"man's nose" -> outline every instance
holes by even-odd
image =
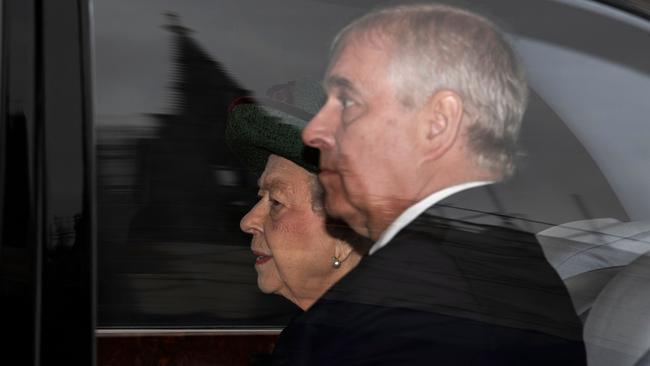
[[[250,234],[257,234],[263,232],[262,215],[260,201],[256,205],[252,207],[246,215],[241,219],[240,224],[240,229],[244,232]]]
[[[335,124],[331,114],[326,103],[305,127],[302,132],[302,139],[305,144],[312,147],[320,149],[330,147],[334,145],[334,133],[333,128]]]

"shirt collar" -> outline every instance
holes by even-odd
[[[391,223],[369,250],[369,255],[373,254],[388,244],[397,233],[430,207],[442,200],[461,191],[493,183],[492,181],[474,181],[464,183],[446,188],[431,194],[408,208]]]

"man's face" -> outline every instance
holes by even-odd
[[[413,204],[415,184],[411,182],[417,162],[417,123],[413,123],[417,114],[398,101],[395,89],[388,76],[390,48],[378,42],[366,42],[351,39],[331,66],[325,79],[327,102],[302,132],[304,143],[320,150],[320,180],[326,191],[326,209],[330,215],[344,219],[357,233],[376,240],[381,233],[404,209]]]

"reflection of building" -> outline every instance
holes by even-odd
[[[121,324],[127,319],[132,323],[171,323],[200,321],[202,326],[210,324],[283,324],[294,306],[282,298],[263,295],[257,288],[252,255],[249,248],[250,238],[239,230],[239,221],[255,198],[254,180],[242,168],[225,143],[224,138],[228,106],[233,99],[247,93],[189,35],[190,31],[179,24],[175,16],[169,15],[169,24],[164,27],[172,33],[173,80],[171,86],[173,93],[170,113],[123,117],[111,117],[98,127],[98,211],[99,307],[100,324]]]
[[[98,237],[101,242],[99,248],[101,252],[104,243],[116,244],[125,242],[130,220],[137,209],[143,205],[146,199],[146,191],[142,185],[140,175],[136,168],[139,146],[156,136],[156,127],[151,125],[152,118],[148,116],[121,116],[119,117],[99,117],[97,130],[98,142],[96,151],[98,184]]]
[[[154,138],[125,138],[100,146],[99,150],[101,185],[100,193],[123,195],[130,191],[132,203],[139,208],[131,219],[129,241],[169,241],[214,242],[238,239],[237,224],[243,210],[230,202],[242,201],[238,197],[244,194],[241,188],[245,183],[245,176],[238,167],[237,161],[224,142],[224,134],[228,103],[237,97],[248,93],[226,73],[221,65],[210,57],[189,35],[191,31],[180,24],[176,16],[169,14],[169,24],[164,27],[172,33],[174,75],[171,87],[173,91],[172,113],[148,116],[155,120],[157,127]],[[140,132],[121,130],[126,134]],[[102,142],[108,142],[104,132]]]
[[[220,182],[215,179],[215,167],[223,168],[234,165],[236,160],[224,142],[224,134],[228,103],[236,97],[248,93],[226,73],[221,65],[210,57],[189,35],[190,31],[179,24],[178,19],[173,15],[168,15],[170,22],[166,27],[173,35],[173,61],[175,72],[172,88],[174,92],[173,113],[155,116],[160,125],[157,139],[143,140],[138,152],[137,172],[141,177],[146,196],[146,205],[134,217],[131,227],[130,240],[158,240],[216,242],[226,239],[229,233],[237,230],[240,214],[227,204],[234,193],[225,191],[227,187],[218,187]]]

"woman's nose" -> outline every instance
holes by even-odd
[[[249,211],[240,221],[240,229],[244,232],[250,234],[255,234],[263,232],[261,205],[259,204],[262,202],[257,202]]]

